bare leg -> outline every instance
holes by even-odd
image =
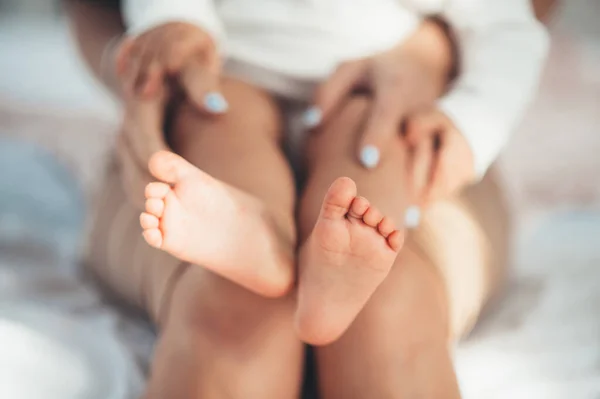
[[[295,230],[293,215],[295,193],[292,175],[279,145],[281,130],[278,120],[255,105],[259,101],[274,107],[267,95],[240,82],[225,79],[224,90],[236,92],[231,101],[229,114],[222,117],[207,117],[185,103],[175,123],[175,132],[170,138],[173,147],[182,157],[165,151],[155,154],[150,161],[150,172],[162,182],[151,183],[146,190],[146,211],[141,217],[144,236],[150,245],[164,250],[184,261],[203,266],[263,296],[281,296],[288,292],[294,281],[293,261],[295,244]],[[267,170],[270,177],[264,178]]]
[[[403,242],[402,234],[394,228],[401,225],[403,212],[408,204],[406,192],[406,150],[400,139],[386,155],[385,162],[374,171],[369,171],[361,167],[352,155],[363,123],[363,115],[368,107],[367,98],[358,98],[350,101],[337,117],[320,132],[311,137],[308,145],[309,179],[301,200],[299,219],[299,230],[302,244],[299,256],[298,308],[296,314],[296,327],[302,340],[318,345],[328,344],[338,338],[350,324],[388,273]],[[328,187],[338,176],[347,176],[355,180],[361,199],[369,209],[362,218],[365,223],[377,226],[376,230],[392,233],[393,253],[389,253],[375,243],[373,238],[350,231],[346,236],[329,232],[329,241],[337,245],[327,244],[319,232],[326,219],[328,199],[321,205],[321,197],[332,197]],[[346,211],[345,218],[352,215]],[[344,236],[349,244],[345,245]]]
[[[415,200],[411,185],[407,180],[408,162],[407,149],[399,136],[386,149],[382,164],[373,172],[363,169],[353,155],[359,140],[358,134],[365,124],[362,114],[369,105],[365,99],[355,99],[348,103],[337,119],[323,127],[324,131],[315,134],[308,150],[310,177],[300,208],[299,230],[301,235],[299,261],[298,307],[295,321],[300,337],[310,343],[320,345],[332,342],[344,332],[387,275],[393,264],[403,238],[402,225],[404,212],[409,203]],[[377,242],[378,236],[361,234],[355,222],[352,229],[329,230],[326,235],[319,233],[324,230],[322,226],[329,224],[333,188],[341,186],[338,181],[328,192],[326,188],[338,176],[347,176],[356,180],[359,194],[366,210],[361,220],[367,225],[376,226],[378,232],[386,237],[395,254],[391,254]],[[451,41],[442,25],[433,21],[426,21],[406,43],[413,53],[427,62],[433,72],[431,79],[436,82],[440,95],[452,69]],[[347,208],[345,214],[339,205],[344,202],[337,200],[336,204],[338,217],[347,220],[356,220]],[[326,192],[326,200],[319,206],[320,198]]]
[[[159,325],[160,335],[145,398],[255,398],[292,399],[298,395],[302,370],[303,347],[293,331],[292,319],[294,302],[290,296],[278,299],[266,299],[212,273],[203,267],[184,263],[163,252],[152,248],[142,241],[137,209],[127,202],[117,174],[113,173],[110,186],[106,188],[94,231],[89,259],[95,270],[109,286],[144,307]],[[218,119],[202,119],[190,108],[184,107],[178,111],[171,138],[176,150],[185,144],[183,138],[190,137],[197,141],[181,148],[182,154],[212,176],[259,200],[274,210],[280,246],[287,242],[290,255],[294,249],[295,231],[292,217],[294,193],[290,171],[278,147],[279,133],[278,110],[269,97],[258,90],[238,82],[224,81],[223,89],[232,106],[230,113]],[[273,171],[269,180],[264,180],[252,172],[261,168]],[[245,178],[240,170],[249,172]]]
[[[403,252],[398,258],[390,274],[344,336],[333,344],[316,350],[321,387],[325,398],[455,398],[459,396],[448,348],[448,325],[447,305],[442,278],[432,267],[423,267],[414,254]],[[408,204],[407,191],[407,151],[401,138],[387,149],[386,157],[378,168],[371,171],[361,168],[354,159],[355,147],[364,119],[368,115],[369,101],[363,97],[350,100],[334,121],[321,132],[310,139],[309,148],[310,177],[301,203],[299,224],[301,238],[310,235],[319,213],[321,199],[325,194],[329,185],[339,175],[348,176],[355,180],[359,191],[398,225],[402,224],[404,211]],[[304,283],[302,272],[308,265],[300,264],[300,284]]]
[[[290,297],[274,300],[262,298],[195,265],[190,265],[175,284],[157,352],[149,392],[151,398],[183,397],[217,398],[293,398],[298,394],[301,372],[302,346],[295,336],[291,324],[293,301]],[[271,234],[279,239],[278,244],[290,259],[290,263],[278,265],[290,268],[287,272],[291,279],[291,261],[295,240],[295,228],[292,220],[294,197],[293,181],[287,163],[278,146],[280,129],[275,106],[265,94],[241,82],[225,80],[222,87],[231,104],[230,113],[218,119],[207,119],[185,106],[179,111],[171,138],[175,150],[210,176],[226,181],[242,195],[251,196],[271,212],[274,230]],[[269,179],[263,179],[263,170],[270,170]],[[189,173],[203,173],[194,168]],[[250,243],[254,237],[245,237]],[[204,184],[200,177],[198,184]]]
[[[358,197],[356,185],[350,178],[337,178],[330,187],[324,197],[318,218],[309,237],[300,250],[299,263],[301,269],[298,293],[298,306],[295,323],[301,339],[315,345],[325,345],[337,339],[351,323],[379,285],[386,277],[401,247],[403,240],[403,233],[395,229],[393,221],[385,216],[364,197]]]
[[[97,204],[96,216],[91,227],[87,260],[89,267],[112,289],[129,301],[144,308],[160,326],[161,332],[147,394],[147,398],[296,398],[299,389],[303,348],[291,328],[292,304],[288,297],[276,301],[262,298],[199,267],[192,267],[167,254],[149,247],[142,239],[138,210],[124,192],[121,182],[125,176],[128,185],[143,182],[148,174],[132,153],[120,158],[122,165],[112,165]],[[171,138],[174,146],[184,157],[212,176],[251,196],[263,194],[255,199],[264,205],[277,228],[282,257],[295,246],[295,229],[292,222],[294,194],[289,170],[278,147],[280,135],[279,116],[273,103],[267,95],[246,85],[225,81],[223,85],[224,93],[233,107],[226,117],[202,120],[189,109],[181,111]],[[83,54],[94,73],[101,75],[101,59],[105,47],[112,38],[124,32],[118,8],[107,8],[89,3],[68,1],[68,11]],[[263,181],[258,175],[268,169],[271,179]],[[249,172],[245,178],[238,168],[230,168],[234,163]],[[112,81],[105,81],[106,85],[118,92]],[[199,138],[194,146],[186,137]],[[280,295],[287,288],[280,282],[271,286],[282,285]],[[280,269],[285,277],[286,267],[282,265]],[[229,148],[227,154],[220,151]]]
[[[348,330],[340,339],[331,345],[317,349],[317,360],[321,393],[324,399],[360,398],[369,397],[403,399],[454,399],[460,396],[452,361],[450,345],[448,302],[442,277],[429,260],[411,250],[408,243],[398,258],[389,276],[379,288]]]
[[[163,324],[151,370],[151,377],[147,388],[146,399],[190,398],[199,399],[259,399],[263,398],[282,399],[295,399],[299,396],[302,371],[303,347],[292,328],[293,298],[267,299],[252,293],[235,284],[204,269],[189,266],[180,277],[170,299],[169,316]]]

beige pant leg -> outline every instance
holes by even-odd
[[[167,295],[174,277],[185,268],[184,264],[166,253],[151,247],[144,241],[139,221],[140,210],[129,201],[123,188],[122,173],[119,163],[114,160],[108,166],[104,181],[94,202],[92,215],[89,225],[85,258],[85,265],[101,282],[122,298],[134,305],[143,308],[157,323],[160,318],[161,309],[164,305],[162,301]]]
[[[460,196],[448,201],[442,201],[430,207],[424,215],[421,225],[409,235],[406,245],[440,270],[445,281],[448,295],[452,337],[458,339],[467,334],[475,323],[484,305],[501,286],[506,271],[509,241],[509,219],[508,210],[500,189],[492,171],[479,183],[465,190]]]

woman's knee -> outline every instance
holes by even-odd
[[[304,240],[311,231],[318,215],[325,192],[335,178],[351,174],[349,169],[353,167],[360,168],[353,152],[357,131],[367,116],[371,101],[365,96],[355,96],[348,100],[343,107],[336,111],[319,131],[312,134],[307,138],[304,155],[308,177],[306,185],[299,202],[297,220],[300,243]]]
[[[197,106],[185,99],[181,99],[174,101],[167,115],[167,122],[165,127],[168,141],[175,150],[186,143],[189,138],[201,139],[205,136],[215,138],[214,132],[218,132],[218,140],[233,144],[243,142],[245,138],[252,139],[259,137],[275,141],[281,140],[282,128],[282,120],[278,105],[274,98],[266,91],[236,79],[228,78],[222,78],[220,89],[229,104],[228,112],[221,115],[211,115],[199,110]]]
[[[321,129],[308,137],[305,154],[308,176],[307,183],[300,202],[298,223],[301,238],[310,232],[319,212],[323,197],[330,184],[337,178],[343,176],[349,177],[357,183],[359,195],[366,195],[372,203],[390,217],[398,220],[406,190],[404,190],[407,179],[406,166],[407,147],[399,134],[390,138],[390,144],[383,153],[384,161],[376,169],[366,169],[359,161],[358,150],[364,129],[370,117],[373,99],[364,95],[355,95],[347,100],[327,121]],[[395,182],[391,187],[390,181]]]
[[[307,168],[311,170],[320,165],[329,162],[334,159],[350,159],[355,160],[355,147],[360,129],[367,120],[372,101],[369,97],[362,95],[357,95],[352,97],[330,117],[329,121],[317,132],[309,136],[306,147],[306,154]]]

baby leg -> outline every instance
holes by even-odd
[[[380,283],[384,280],[391,268],[403,242],[403,230],[397,230],[397,226],[402,226],[403,214],[408,204],[406,162],[406,150],[400,139],[391,145],[380,166],[374,170],[368,170],[361,167],[354,156],[368,99],[360,97],[353,100],[319,132],[309,138],[307,150],[309,177],[300,203],[298,224],[301,243],[299,258],[298,308],[296,315],[296,326],[302,339],[313,344],[327,344],[338,338],[351,323]]]

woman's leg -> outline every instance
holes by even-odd
[[[293,302],[289,296],[275,300],[263,298],[208,271],[201,266],[185,264],[141,242],[141,229],[138,221],[139,211],[125,202],[125,196],[118,184],[113,184],[102,206],[91,248],[94,270],[107,282],[129,298],[140,294],[142,304],[160,325],[160,334],[147,393],[148,398],[195,397],[210,398],[294,398],[298,394],[301,375],[302,347],[292,329]],[[271,210],[281,246],[288,245],[287,251],[292,254],[295,241],[295,229],[293,224],[294,188],[289,168],[279,148],[280,129],[278,109],[269,96],[257,89],[237,81],[224,79],[222,88],[231,105],[230,111],[219,118],[204,118],[185,104],[176,113],[170,139],[175,150],[214,178],[225,182],[259,201]],[[259,173],[268,169],[270,178],[264,180]]]
[[[316,354],[321,391],[325,399],[348,398],[458,398],[459,394],[452,364],[449,346],[454,315],[449,312],[454,308],[450,295],[458,292],[447,284],[451,279],[435,267],[436,253],[429,250],[420,250],[411,234],[389,274],[346,333],[335,343],[318,349]],[[308,154],[310,176],[301,202],[299,228],[301,240],[310,235],[319,213],[321,199],[332,181],[341,174],[356,180],[359,192],[400,225],[403,221],[404,210],[407,204],[407,152],[401,141],[389,147],[381,164],[375,171],[361,169],[354,158],[356,141],[370,105],[366,98],[353,98],[325,129],[309,139]],[[477,271],[483,263],[479,252],[470,250],[465,253],[458,248],[482,248],[481,238],[473,223],[458,206],[444,205],[432,218],[445,222],[448,228],[435,230],[436,242],[450,243],[437,248],[444,251],[439,259],[451,258],[460,271],[463,261]],[[484,298],[473,295],[473,310],[478,310]],[[476,280],[478,290],[484,283]]]
[[[149,243],[170,253],[179,259],[203,266],[260,295],[274,297],[286,295],[294,283],[294,261],[296,229],[294,219],[295,187],[291,170],[280,146],[282,129],[276,105],[268,94],[240,81],[225,78],[222,82],[224,94],[229,94],[230,109],[227,114],[220,116],[207,116],[185,102],[178,111],[168,140],[172,147],[180,156],[165,151],[155,154],[150,161],[150,172],[162,182],[153,183],[146,188],[146,210],[141,220],[145,236]]]
[[[147,398],[292,398],[297,396],[301,376],[302,346],[291,329],[292,304],[289,298],[270,300],[259,297],[197,266],[193,267],[163,252],[149,247],[143,240],[139,223],[139,200],[133,201],[131,185],[143,185],[150,175],[128,146],[121,146],[123,154],[119,163],[111,164],[101,193],[95,201],[95,218],[92,222],[87,257],[88,266],[108,287],[129,301],[145,309],[160,326],[161,334],[147,394]],[[178,115],[173,143],[184,156],[213,176],[251,194],[259,195],[274,212],[282,245],[289,241],[289,248],[293,247],[295,230],[291,222],[294,193],[290,174],[277,145],[280,133],[279,116],[272,101],[263,93],[246,85],[224,81],[224,94],[232,104],[242,104],[243,108],[234,105],[228,115],[217,119],[198,121],[198,116],[188,110]],[[91,69],[109,88],[118,93],[118,88],[101,67],[104,49],[114,37],[124,33],[118,8],[102,6],[82,1],[68,1],[68,11],[81,52]],[[185,136],[199,136],[204,142],[204,148],[185,146]],[[267,186],[262,185],[260,173],[254,170],[265,166],[272,174]],[[250,144],[246,149],[254,151],[255,159],[246,151],[241,160],[231,155],[241,153],[239,144]],[[248,176],[227,174],[245,168],[255,173]],[[232,143],[230,157],[220,151]],[[234,165],[240,165],[241,169],[229,168]],[[123,186],[130,186],[126,195]]]
[[[408,205],[406,173],[406,149],[399,139],[384,156],[382,164],[374,171],[364,169],[354,156],[360,129],[364,126],[362,117],[368,106],[367,97],[356,97],[348,101],[338,117],[333,119],[322,129],[312,135],[307,144],[308,158],[308,180],[301,198],[298,223],[301,246],[299,252],[298,306],[295,319],[296,328],[301,339],[313,345],[323,345],[333,342],[346,330],[379,285],[386,278],[402,245],[403,233],[394,227],[401,226],[404,210]]]

